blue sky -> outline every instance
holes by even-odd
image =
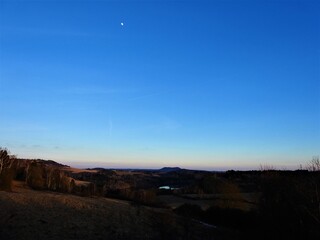
[[[262,163],[284,168],[296,168],[301,164],[305,164],[320,152],[320,5],[318,1],[126,1],[6,1],[0,0],[0,102],[2,111],[0,119],[0,146],[8,148],[20,157],[51,159],[72,165],[88,167],[138,167],[155,168],[165,166],[176,166],[201,169],[240,169],[257,168]]]

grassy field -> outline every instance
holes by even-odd
[[[136,205],[126,201],[95,197],[82,197],[66,194],[44,191],[35,191],[28,188],[21,182],[14,182],[13,192],[0,191],[0,239],[87,239],[85,240],[94,239],[213,239],[213,236],[217,237],[217,233],[209,227],[195,222],[186,221],[172,213],[170,210]]]

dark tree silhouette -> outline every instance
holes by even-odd
[[[14,164],[13,160],[14,156],[10,156],[8,150],[4,148],[0,148],[0,190],[11,191],[12,189],[12,182],[14,175]]]

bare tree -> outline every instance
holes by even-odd
[[[8,150],[4,148],[0,148],[0,189],[2,190],[11,191],[11,187],[13,176],[13,172],[12,165],[11,161],[10,161],[13,157],[9,155],[9,151]]]
[[[313,217],[313,219],[317,221],[320,226],[320,177],[319,173],[320,169],[320,161],[319,156],[314,156],[311,161],[307,164],[306,169],[311,172],[313,172],[309,180],[311,188],[310,189],[311,194],[310,192],[311,198],[310,196],[311,201],[310,201],[314,206],[315,211],[314,212],[310,211],[308,211],[309,215]]]
[[[307,168],[307,170],[312,171],[320,171],[320,163],[319,156],[314,156],[312,160],[308,163]]]
[[[10,158],[9,157],[8,150],[4,148],[1,148],[0,146],[0,175],[3,169],[4,169],[6,161]]]

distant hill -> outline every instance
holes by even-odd
[[[63,167],[70,167],[70,166],[59,163],[52,160],[36,159],[19,159],[19,158],[16,160],[25,161],[33,161],[38,163],[42,163],[48,166]]]
[[[184,170],[179,167],[164,167],[158,170],[161,172],[168,172],[179,171]]]

